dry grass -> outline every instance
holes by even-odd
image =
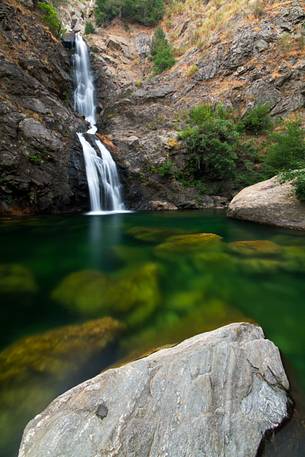
[[[226,0],[212,0],[206,5],[200,0],[173,0],[167,5],[165,25],[169,23],[182,23],[184,16],[192,26],[188,28],[184,38],[180,41],[200,48],[208,43],[213,35],[218,31],[227,36],[230,32],[230,28],[229,24],[232,19],[237,17],[244,18],[249,18],[255,21],[263,16],[267,7],[274,1],[270,0],[233,0],[229,2]],[[179,39],[179,30],[177,27],[169,33],[171,33],[171,39],[174,41]],[[180,21],[176,20],[180,17]]]

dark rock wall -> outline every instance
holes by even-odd
[[[72,101],[73,83],[71,76],[71,57],[68,52],[41,21],[39,14],[34,8],[29,8],[18,2],[11,0],[2,0],[0,7],[0,214],[22,214],[78,211],[88,207],[88,196],[82,151],[75,132],[86,129],[85,122],[74,113]]]

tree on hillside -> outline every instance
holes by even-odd
[[[120,17],[130,21],[135,21],[145,25],[153,25],[157,23],[162,19],[164,12],[164,0],[96,0],[96,11],[95,9],[97,25],[100,25],[106,22],[110,21],[116,17]]]

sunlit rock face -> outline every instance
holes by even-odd
[[[69,391],[57,399],[42,413],[29,423],[23,437],[19,457],[63,456],[69,457],[119,456],[164,456],[255,457],[265,432],[280,425],[287,414],[287,392],[289,384],[284,371],[278,350],[273,343],[265,339],[260,327],[242,323],[227,326],[215,331],[198,335],[170,349],[164,349],[149,356],[116,369],[109,370]]]

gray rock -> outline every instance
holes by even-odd
[[[251,324],[238,323],[214,331],[196,336],[172,348],[162,350],[144,358],[116,369],[111,369],[65,393],[50,404],[48,408],[29,423],[25,431],[18,457],[93,457],[97,456],[144,457],[204,457],[255,457],[265,432],[278,426],[287,415],[287,390],[289,386],[281,361],[279,351],[273,343],[265,339],[261,328]]]
[[[281,93],[272,83],[265,82],[267,81],[258,80],[253,83],[250,87],[247,92],[248,96],[253,97],[256,104],[266,104],[270,106],[270,109],[274,108],[275,105],[280,102],[282,98]]]
[[[169,202],[165,201],[152,201],[148,203],[149,206],[152,211],[173,211],[178,210],[177,206]]]
[[[151,37],[147,34],[145,33],[141,33],[135,37],[135,46],[139,55],[142,57],[146,57],[150,56],[151,48]]]
[[[230,217],[287,228],[298,230],[305,230],[305,205],[297,200],[293,186],[290,182],[281,183],[277,177],[268,180],[243,189],[232,201],[229,206],[228,214]]]
[[[51,150],[57,151],[58,149],[62,149],[63,146],[61,142],[57,137],[56,133],[53,131],[51,131],[45,127],[38,121],[32,118],[27,118],[20,122],[19,127],[23,134],[25,138],[29,139],[33,144],[40,144]]]
[[[269,45],[266,41],[262,39],[259,39],[255,41],[254,46],[255,50],[259,52],[262,52],[268,49]]]

